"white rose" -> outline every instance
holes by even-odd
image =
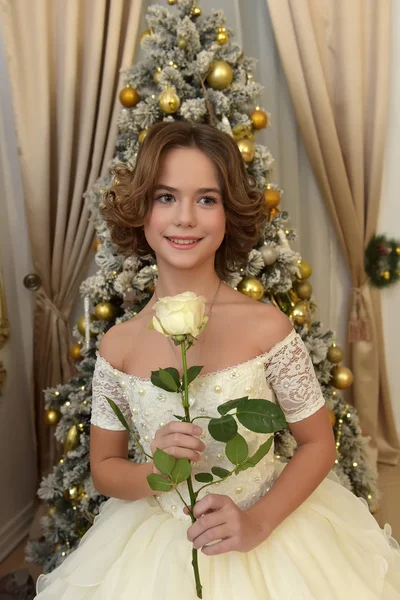
[[[171,336],[188,335],[195,337],[203,330],[208,319],[205,315],[205,306],[206,298],[203,296],[198,296],[193,292],[188,291],[174,296],[160,298],[153,308],[156,313],[148,327],[153,328],[167,337]]]

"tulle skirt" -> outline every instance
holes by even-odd
[[[248,553],[231,552],[214,556],[207,556],[198,551],[199,568],[204,600],[400,600],[400,550],[387,524],[382,531],[369,511],[366,504],[340,485],[335,475],[330,474],[306,501],[281,523],[267,539]],[[37,582],[37,600],[197,600],[192,564],[192,545],[187,539],[188,523],[163,511],[155,498],[150,497],[133,502],[111,499],[104,503],[91,528],[82,539],[78,548],[56,569],[48,575],[41,575]],[[277,462],[277,472],[285,468]]]

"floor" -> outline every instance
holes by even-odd
[[[400,543],[400,463],[395,467],[384,465],[380,465],[379,474],[379,485],[382,492],[382,496],[379,509],[375,516],[379,524],[382,526],[386,523],[391,524],[393,535]],[[22,568],[28,569],[35,582],[41,571],[37,565],[24,562],[24,548],[28,538],[25,538],[0,565],[0,577],[17,569]],[[34,539],[40,536],[39,514],[38,514],[32,527],[30,535]],[[40,510],[43,515],[44,510],[42,506]]]

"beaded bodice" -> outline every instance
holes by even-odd
[[[268,352],[240,364],[218,371],[199,375],[191,384],[189,398],[191,417],[202,417],[195,421],[203,428],[202,439],[206,447],[201,462],[192,464],[193,475],[199,472],[211,472],[212,466],[218,466],[231,470],[233,466],[223,452],[226,445],[213,439],[207,430],[208,417],[219,417],[217,406],[229,400],[246,396],[279,402],[288,422],[296,422],[309,416],[325,404],[310,358],[300,336],[294,330]],[[178,415],[183,415],[180,394],[165,391],[153,385],[150,379],[126,374],[112,367],[105,359],[98,355],[93,379],[92,424],[109,430],[123,430],[123,427],[111,409],[106,398],[113,399],[136,431],[146,452],[151,454],[150,445],[158,429]],[[199,493],[199,499],[205,494],[211,492],[229,495],[242,508],[248,508],[264,495],[273,482],[274,464],[274,449],[272,444],[270,451],[256,466],[231,477],[219,484],[207,487]],[[182,510],[182,503],[176,491],[158,494],[156,498],[163,509],[184,520],[191,520]],[[247,441],[251,456],[260,445],[268,439],[268,435],[251,432],[238,422],[238,431]],[[188,502],[187,483],[178,485],[179,491]],[[204,485],[193,480],[193,486],[196,491]]]

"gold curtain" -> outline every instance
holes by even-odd
[[[387,122],[390,56],[390,0],[267,0],[277,44],[304,144],[338,236],[352,278],[347,351],[347,361],[354,374],[354,383],[350,390],[351,400],[359,412],[363,434],[371,437],[369,448],[371,463],[376,465],[377,460],[390,464],[397,464],[399,449],[386,371],[380,300],[379,292],[369,285],[364,268],[364,250],[372,235],[376,231],[381,193]]]
[[[29,232],[34,268],[42,283],[36,298],[34,345],[35,413],[40,475],[51,466],[55,455],[54,429],[44,426],[44,402],[43,389],[65,382],[72,374],[72,367],[68,358],[69,336],[68,321],[90,253],[93,229],[82,195],[100,175],[104,176],[114,151],[117,117],[119,110],[118,92],[123,83],[120,69],[132,65],[137,39],[142,0],[70,0],[63,2],[48,0],[0,0],[0,14],[10,79]]]

